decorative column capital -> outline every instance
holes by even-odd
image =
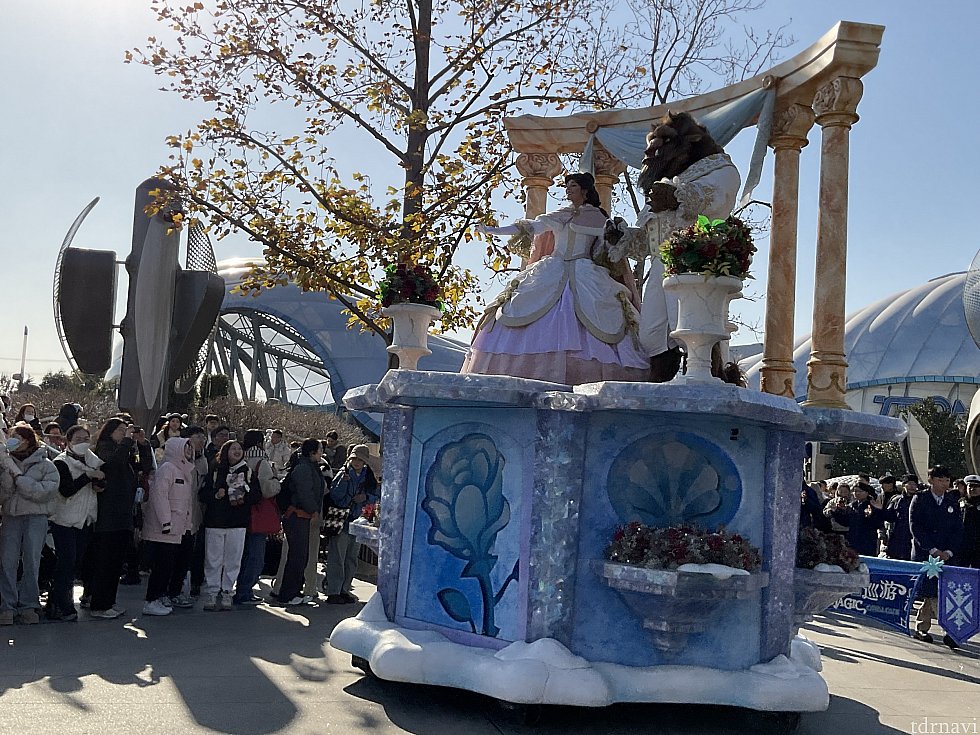
[[[848,77],[837,77],[817,90],[813,103],[813,108],[816,115],[816,123],[822,127],[849,127],[858,121],[859,117],[856,112],[856,108],[863,94],[863,84],[860,79]]]
[[[808,144],[807,136],[815,120],[815,114],[812,108],[806,105],[795,103],[776,111],[773,121],[769,144],[775,151],[786,150],[800,150]]]
[[[555,177],[563,170],[563,166],[558,156],[553,153],[521,153],[516,160],[516,168],[526,182],[531,179],[543,179],[546,183],[533,182],[536,184],[550,187]]]
[[[615,182],[626,169],[626,164],[611,154],[602,146],[597,144],[593,150],[593,163],[596,179],[599,180],[599,177],[609,177]]]

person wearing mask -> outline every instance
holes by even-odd
[[[948,468],[938,465],[930,468],[928,476],[929,489],[920,492],[912,499],[909,510],[909,522],[912,539],[912,561],[925,562],[931,557],[940,559],[945,563],[958,564],[953,560],[961,545],[963,536],[963,527],[959,504],[959,493],[950,490],[951,477]],[[931,643],[932,638],[928,631],[936,614],[938,598],[938,579],[928,576],[920,583],[919,592],[922,603],[916,615],[914,637],[918,640]],[[944,636],[944,643],[952,649],[958,646],[948,634]]]
[[[310,525],[319,519],[323,501],[324,481],[319,467],[323,448],[318,440],[308,438],[302,443],[297,457],[288,474],[287,487],[290,502],[281,519],[287,542],[283,551],[287,557],[283,570],[278,598],[283,605],[298,605],[308,603],[312,598],[303,594],[304,572],[310,552]]]
[[[49,619],[68,622],[77,620],[78,615],[74,605],[73,587],[77,566],[82,558],[93,525],[97,517],[98,506],[96,484],[100,490],[106,475],[100,469],[103,463],[91,449],[91,439],[88,429],[75,425],[67,431],[65,450],[53,460],[60,479],[58,493],[52,503],[50,529],[56,552],[56,564],[52,587],[48,600],[46,614]]]
[[[193,451],[193,494],[191,504],[191,523],[190,534],[184,534],[175,559],[170,581],[168,585],[168,594],[172,607],[181,608],[190,608],[194,606],[193,597],[197,597],[204,580],[205,534],[202,529],[204,510],[204,506],[199,499],[201,490],[208,476],[208,463],[204,456],[206,434],[203,428],[198,426],[188,426],[182,432],[182,438],[188,439]],[[184,584],[189,571],[190,583],[189,595],[184,594]]]
[[[135,503],[139,473],[151,471],[153,466],[152,451],[144,434],[139,442],[133,436],[133,427],[121,418],[112,418],[105,423],[97,435],[95,453],[104,463],[101,468],[105,475],[105,487],[97,494],[98,509],[89,548],[89,577],[86,581],[86,592],[91,616],[98,619],[114,619],[125,611],[115,607],[121,572],[127,550],[132,542]]]
[[[280,516],[275,497],[280,491],[280,483],[276,476],[273,466],[263,447],[264,435],[260,430],[252,429],[245,432],[242,444],[246,463],[258,481],[261,497],[258,503],[252,506],[241,567],[236,584],[236,592],[232,602],[239,605],[255,605],[264,601],[253,593],[253,588],[258,582],[264,565],[267,537],[281,532]]]
[[[349,532],[349,523],[359,517],[365,504],[376,502],[379,498],[379,485],[374,473],[368,465],[370,453],[367,445],[360,444],[352,447],[345,464],[335,477],[330,490],[330,500],[335,507],[349,508],[348,516],[341,531],[329,539],[328,546],[327,571],[327,603],[332,604],[347,604],[357,602],[352,586],[360,545]]]
[[[47,456],[47,450],[38,443],[36,434],[27,426],[16,426],[11,429],[0,459],[0,509],[3,519],[0,525],[0,625],[12,625],[15,621],[25,624],[39,623],[39,597],[38,578],[41,555],[48,527],[48,515],[59,486],[58,470]],[[18,568],[21,564],[23,573],[18,584]]]
[[[967,485],[967,497],[961,501],[963,520],[963,539],[960,553],[957,557],[957,565],[974,568],[980,568],[980,475],[972,474],[964,478]]]
[[[886,524],[887,534],[886,556],[891,559],[912,560],[912,538],[909,523],[909,510],[912,500],[920,491],[917,476],[909,474],[903,477],[902,492],[891,499],[883,511],[883,518]]]
[[[205,546],[205,580],[207,595],[204,609],[209,611],[232,610],[232,595],[240,570],[251,509],[262,498],[257,476],[250,469],[245,460],[244,449],[238,441],[227,441],[221,447],[211,479],[201,490],[200,498],[206,507],[204,521],[206,535]]]
[[[151,572],[147,585],[143,610],[143,615],[162,616],[170,614],[173,604],[167,593],[176,560],[185,536],[191,536],[192,518],[192,504],[198,500],[194,495],[194,447],[188,439],[177,437],[167,439],[164,445],[164,460],[155,473],[149,499],[144,503],[143,520],[143,540],[146,545],[151,565]]]
[[[269,439],[265,444],[265,452],[269,460],[273,465],[276,475],[281,478],[285,471],[291,452],[289,445],[285,440],[282,431],[278,429],[273,429],[269,435]]]
[[[26,403],[21,406],[16,415],[13,424],[24,423],[30,426],[38,435],[42,434],[42,427],[35,405],[30,403]]]

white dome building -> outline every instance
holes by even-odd
[[[968,274],[956,273],[931,280],[919,286],[889,296],[848,316],[845,325],[846,358],[848,363],[846,400],[853,409],[875,414],[894,415],[902,408],[930,397],[953,414],[966,414],[980,381],[980,352],[968,328],[963,305],[963,290]],[[807,361],[811,352],[811,342],[808,336],[798,342],[794,350],[794,364],[796,369],[795,396],[799,402],[806,398]],[[741,361],[751,386],[758,388],[762,355],[757,355]]]

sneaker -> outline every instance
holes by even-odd
[[[340,594],[335,595],[329,595],[326,600],[327,604],[341,605],[350,604],[346,597]]]
[[[288,601],[281,604],[288,606],[296,606],[308,604],[311,602],[311,598],[305,596],[297,595]]]
[[[171,608],[166,606],[160,599],[144,603],[142,610],[143,615],[160,616],[170,615],[172,611]]]
[[[207,611],[217,611],[221,609],[220,605],[219,596],[215,594],[207,594],[203,608],[203,609]]]
[[[74,622],[78,620],[78,613],[73,609],[70,611],[62,612],[58,614],[59,615],[53,619],[62,622]]]
[[[357,596],[350,592],[343,592],[340,596],[346,599],[348,603],[357,603],[360,601]]]
[[[182,595],[177,595],[179,596],[169,598],[170,606],[176,608],[186,609],[194,607],[194,600],[188,596]]]
[[[232,596],[228,593],[221,593],[218,597],[218,609],[222,611],[230,611],[234,608]]]
[[[915,631],[913,636],[916,640],[927,643],[932,643],[934,638],[928,633],[924,633],[919,631]]]
[[[0,625],[14,625],[14,612],[11,610],[4,610],[0,612]]]
[[[114,608],[110,608],[106,610],[90,610],[90,616],[99,619],[114,619],[123,614],[123,612]]]
[[[38,624],[40,620],[38,613],[33,610],[24,610],[17,615],[15,621],[18,623],[28,625]]]
[[[170,597],[166,596],[162,596],[156,600],[169,609],[169,608],[173,607],[173,603],[171,601]]]
[[[952,650],[956,650],[960,646],[952,639],[953,638],[946,633],[943,637],[943,643]]]

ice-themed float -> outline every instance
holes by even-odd
[[[762,393],[708,379],[654,383],[600,382],[573,386],[515,377],[393,370],[380,383],[349,391],[344,402],[351,409],[383,412],[383,478],[378,590],[357,616],[337,624],[330,645],[351,654],[356,665],[382,679],[463,688],[513,703],[600,706],[626,701],[718,704],[791,714],[826,709],[829,698],[816,647],[796,634],[798,623],[827,597],[804,589],[812,583],[794,570],[804,443],[810,440],[897,440],[905,433],[901,421],[849,411],[843,401],[847,366],[843,348],[843,270],[846,257],[846,203],[839,194],[847,173],[846,137],[860,94],[860,77],[875,65],[882,27],[842,22],[809,50],[759,77],[678,105],[699,114],[740,103],[762,89],[762,112],[742,113],[746,122],[768,113],[759,123],[777,155]],[[823,129],[820,224],[809,393],[802,405],[791,394],[796,231],[795,159],[815,118]],[[605,553],[618,526],[635,521],[654,528],[722,526],[757,548],[762,563],[754,572],[726,567],[650,569],[609,561]],[[528,181],[528,216],[544,209],[544,197],[532,190],[558,161],[553,154],[584,142],[620,116],[647,129],[663,108],[567,117],[561,127],[538,118],[510,120],[510,133]],[[596,182],[617,167],[595,135]]]

